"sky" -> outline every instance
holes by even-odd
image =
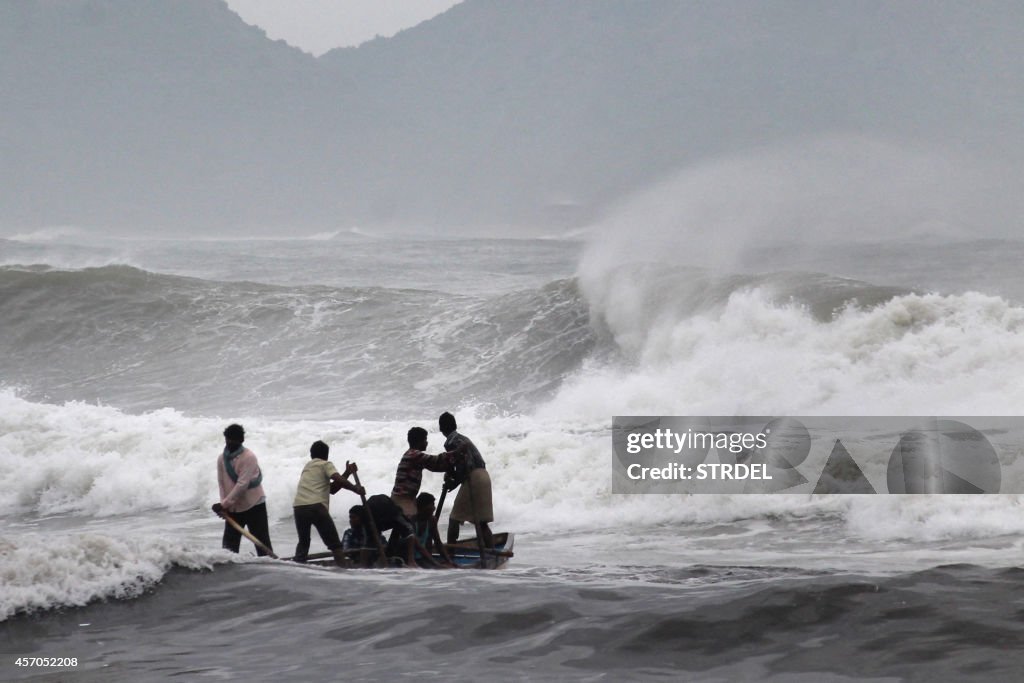
[[[248,23],[261,27],[271,39],[282,39],[294,46],[317,56],[333,48],[358,45],[377,36],[389,37],[401,30],[418,24],[458,4],[458,0],[227,0],[227,5]]]

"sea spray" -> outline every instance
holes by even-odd
[[[63,606],[81,606],[98,599],[123,599],[136,597],[157,584],[171,567],[178,566],[194,570],[209,569],[217,562],[227,562],[236,559],[223,551],[200,547],[195,544],[154,538],[142,532],[97,533],[79,532],[20,533],[16,536],[0,535],[0,622],[19,612],[29,612]]]

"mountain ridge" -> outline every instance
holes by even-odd
[[[698,2],[601,0],[587,2],[468,0],[413,28],[314,58],[244,23],[222,0],[61,0],[0,4],[0,43],[6,56],[0,77],[8,104],[0,114],[0,229],[64,224],[142,232],[323,230],[356,224],[419,226],[436,229],[493,225],[514,229],[573,227],[593,221],[612,203],[682,167],[725,154],[833,132],[863,134],[1019,156],[1023,58],[1014,45],[1024,44],[1024,10],[1008,2],[887,2],[872,0],[849,6],[803,0]]]

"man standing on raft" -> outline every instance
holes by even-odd
[[[252,451],[244,447],[245,433],[241,425],[231,424],[224,430],[225,448],[217,460],[217,475],[221,500],[212,507],[217,514],[229,513],[241,527],[246,528],[268,549],[272,549],[270,538],[265,494],[262,485],[262,474],[256,457]],[[222,542],[223,548],[238,553],[242,534],[226,521]],[[257,555],[263,556],[269,553],[257,545]]]
[[[478,532],[486,548],[493,548],[493,539],[489,525],[493,520],[492,495],[491,481],[483,459],[478,450],[469,438],[457,432],[456,418],[450,413],[446,412],[439,416],[439,428],[446,438],[444,446],[447,452],[461,451],[465,466],[465,476],[451,512],[447,538],[448,545],[457,542],[461,524],[465,522],[475,523],[479,528]]]
[[[446,472],[451,465],[452,455],[447,453],[430,455],[425,452],[428,445],[428,432],[420,427],[412,427],[407,433],[408,449],[403,455],[397,468],[395,481],[391,496],[392,500],[402,508],[404,514],[411,519],[416,517],[418,509],[416,500],[420,488],[424,469],[434,472]]]
[[[347,566],[346,557],[342,550],[342,542],[339,538],[337,529],[329,511],[330,496],[344,488],[360,495],[366,495],[362,487],[349,483],[348,478],[357,470],[352,463],[347,463],[343,474],[339,473],[333,463],[329,461],[329,446],[319,439],[310,446],[310,459],[305,465],[300,477],[293,505],[293,513],[298,539],[294,557],[295,562],[306,563],[311,539],[311,528],[315,527],[322,541],[332,553],[336,563],[340,566]]]

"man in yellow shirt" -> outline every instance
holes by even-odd
[[[348,477],[356,470],[351,463],[347,464],[343,474],[339,474],[334,464],[328,460],[329,446],[321,441],[315,441],[310,448],[310,460],[303,469],[293,504],[293,510],[298,539],[294,560],[301,563],[306,561],[311,539],[311,527],[315,527],[323,542],[333,554],[336,563],[343,567],[346,563],[336,526],[329,512],[329,496],[344,488],[360,495],[366,494],[362,488],[348,482]]]

